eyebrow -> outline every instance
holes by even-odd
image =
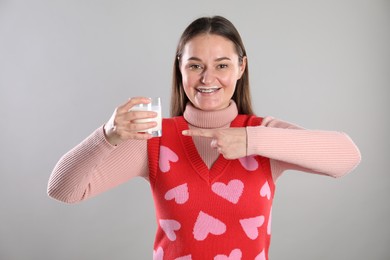
[[[218,61],[228,60],[230,61],[231,59],[227,57],[221,57],[216,59],[213,61],[220,62]],[[198,61],[202,61],[200,58],[196,57],[191,57],[187,59],[189,60]]]

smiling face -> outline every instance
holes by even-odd
[[[246,57],[243,58],[241,63],[233,43],[224,37],[213,34],[201,34],[191,39],[185,45],[180,60],[180,71],[182,75],[182,84],[185,92],[188,98],[194,106],[202,110],[207,111],[219,110],[227,107],[235,91],[237,81],[242,75],[245,69],[246,63]]]

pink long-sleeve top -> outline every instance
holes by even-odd
[[[87,199],[127,181],[137,176],[147,179],[149,174],[147,148],[147,140],[128,140],[117,146],[111,145],[105,138],[103,127],[99,127],[93,133],[63,156],[56,165],[50,177],[48,185],[48,193],[50,197],[68,203],[76,203]],[[331,131],[310,130],[270,117],[265,117],[260,126],[246,127],[248,144],[247,155],[255,154],[270,158],[272,174],[274,181],[285,171],[290,169],[326,175],[334,177],[340,177],[353,170],[359,163],[361,159],[359,150],[346,133]],[[190,128],[227,128],[238,114],[236,104],[232,101],[229,107],[219,111],[207,112],[199,110],[188,104],[183,116],[188,123]],[[210,168],[219,155],[216,149],[211,149],[209,138],[194,137],[194,143],[206,165]]]

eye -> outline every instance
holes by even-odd
[[[218,70],[219,69],[223,69],[228,67],[228,65],[226,64],[221,64],[217,65]]]
[[[189,67],[189,69],[194,70],[198,70],[202,69],[202,66],[198,64],[191,64],[187,67]]]

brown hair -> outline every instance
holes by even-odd
[[[197,35],[205,33],[218,35],[226,38],[233,42],[239,57],[239,61],[242,62],[244,57],[246,57],[246,51],[239,33],[233,24],[225,18],[220,16],[214,16],[212,17],[205,17],[199,18],[192,22],[184,31],[179,41],[176,52],[173,69],[173,75],[170,113],[172,117],[183,115],[186,105],[189,100],[184,91],[182,84],[182,76],[180,70],[180,60],[185,44]],[[247,63],[243,74],[237,82],[235,91],[232,98],[237,105],[239,115],[240,114],[247,114],[249,115],[253,114],[249,85],[248,63]]]

